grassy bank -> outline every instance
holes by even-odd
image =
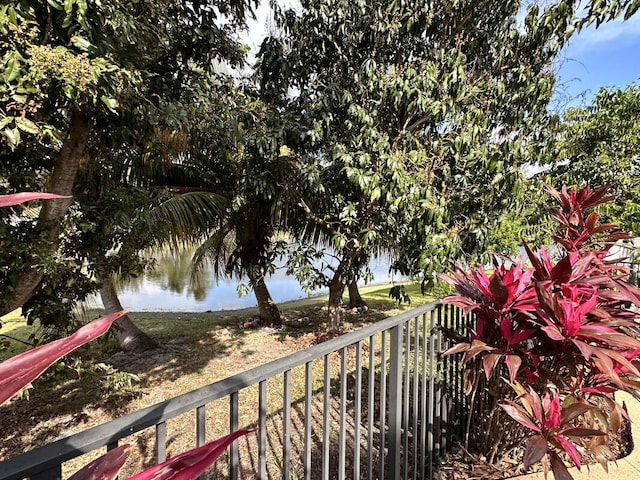
[[[161,337],[198,335],[211,332],[227,326],[240,325],[258,314],[257,306],[243,309],[200,312],[131,312],[130,317],[142,330],[152,335]],[[18,310],[0,318],[0,361],[27,350],[33,342],[31,336],[36,333],[38,327],[28,325]],[[431,297],[422,296],[419,284],[406,284],[405,288],[411,299],[413,305],[399,304],[388,296],[391,285],[381,285],[365,286],[360,289],[362,296],[372,309],[385,312],[386,317],[393,315],[430,301]],[[327,303],[328,295],[322,295],[280,303],[279,306],[285,318],[292,317],[300,327],[304,321],[300,319],[308,318],[310,323],[316,328],[321,328],[326,314],[322,309]],[[81,313],[89,319],[98,317],[101,312],[93,310]]]

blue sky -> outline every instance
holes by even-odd
[[[589,102],[600,87],[618,87],[623,88],[640,78],[640,12],[626,22],[618,21],[607,23],[597,29],[593,28],[586,29],[576,35],[562,53],[562,58],[558,66],[558,88],[556,99],[560,108],[566,105],[578,106],[585,101]]]

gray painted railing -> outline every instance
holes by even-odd
[[[455,308],[434,302],[241,373],[28,452],[0,463],[0,480],[28,478],[54,480],[62,478],[62,463],[101,448],[112,449],[129,436],[147,429],[155,429],[155,462],[165,461],[167,453],[167,421],[192,410],[195,416],[195,447],[215,438],[207,438],[207,408],[216,400],[228,398],[225,414],[230,430],[245,426],[239,424],[239,396],[257,396],[253,426],[257,427],[256,439],[233,443],[226,458],[227,463],[202,478],[249,478],[360,479],[432,479],[434,462],[462,438],[466,410],[457,358],[438,355],[448,346],[442,328],[461,332],[467,319]]]

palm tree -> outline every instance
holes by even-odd
[[[159,185],[171,185],[178,194],[153,211],[158,223],[166,226],[168,237],[175,242],[184,242],[197,247],[192,261],[194,273],[209,263],[218,277],[246,278],[256,297],[262,323],[277,324],[281,322],[281,314],[266,285],[266,278],[273,270],[278,253],[274,236],[284,225],[290,202],[290,186],[296,182],[296,164],[286,151],[280,119],[273,109],[263,102],[252,92],[233,84],[213,83],[209,96],[223,95],[234,100],[234,105],[222,112],[219,101],[202,102],[198,107],[199,120],[191,130],[183,151],[175,156],[171,168],[157,174],[156,181]]]

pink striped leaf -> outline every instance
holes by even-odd
[[[234,441],[238,438],[254,431],[255,430],[239,430],[219,439],[202,446],[191,450],[173,457],[166,461],[150,468],[130,478],[129,480],[192,480],[196,478],[208,468],[225,450]]]
[[[0,363],[0,405],[39,376],[51,365],[56,361],[86,343],[104,334],[115,321],[124,315],[127,311],[122,311],[113,314],[107,315],[93,321],[82,327],[72,335],[32,349]]]
[[[108,452],[85,466],[69,478],[69,480],[112,480],[116,478],[120,470],[124,464],[128,456],[131,445],[127,444],[118,447]]]
[[[22,192],[14,194],[0,195],[0,207],[4,207],[16,205],[30,201],[40,199],[54,199],[69,198],[68,196],[64,196],[56,194],[49,193],[35,192]]]

